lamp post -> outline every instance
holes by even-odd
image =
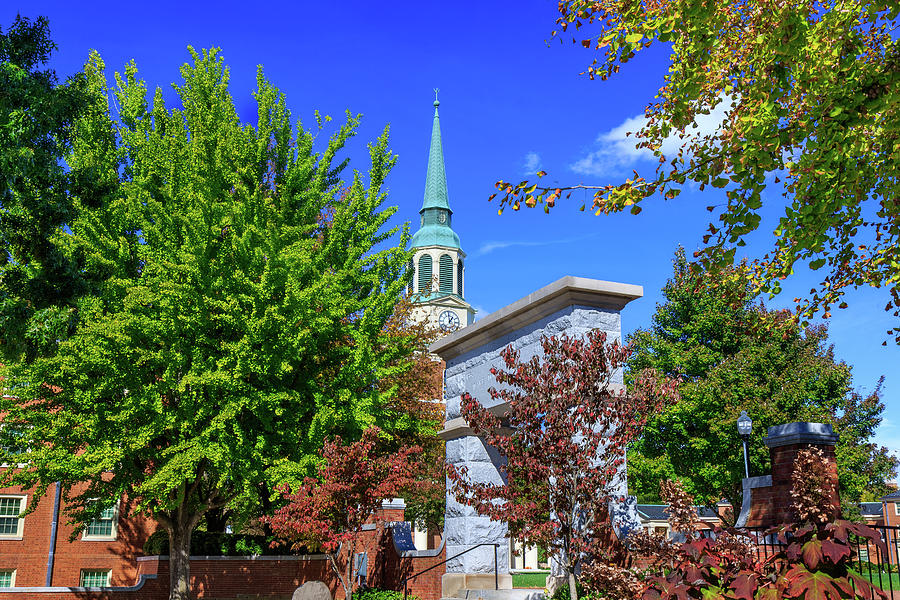
[[[749,479],[749,473],[747,451],[747,443],[752,431],[752,421],[745,410],[742,410],[740,415],[737,420],[737,426],[738,432],[743,442],[743,447],[745,470],[745,476]]]

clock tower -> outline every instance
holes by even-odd
[[[466,255],[461,248],[459,237],[452,229],[452,211],[449,206],[447,186],[442,147],[438,109],[440,103],[436,98],[423,204],[420,212],[420,227],[411,240],[411,249],[414,253],[413,259],[414,277],[409,290],[411,296],[418,305],[416,312],[417,318],[430,320],[448,333],[473,323],[475,311],[464,298],[464,260]]]

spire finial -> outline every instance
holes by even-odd
[[[438,99],[439,88],[433,88],[433,90],[435,94],[434,107],[438,107],[440,103]]]

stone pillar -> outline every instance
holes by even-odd
[[[789,522],[793,520],[791,491],[792,487],[791,478],[798,453],[805,448],[816,446],[822,449],[828,470],[833,479],[833,495],[831,500],[835,506],[839,506],[836,458],[835,449],[838,438],[830,424],[803,422],[797,422],[770,427],[764,442],[769,449],[772,471],[771,475],[747,478],[743,480],[744,490],[742,507],[736,526],[759,527],[770,526]]]
[[[608,342],[621,339],[620,311],[630,301],[642,296],[642,287],[575,277],[565,277],[433,344],[430,350],[446,362],[445,385],[446,419],[441,436],[446,442],[446,461],[458,467],[466,466],[470,475],[480,481],[498,484],[502,482],[501,457],[479,437],[472,434],[460,415],[460,397],[466,391],[486,406],[502,412],[505,406],[493,406],[487,389],[497,384],[489,369],[502,366],[500,351],[510,343],[519,350],[521,359],[526,360],[542,351],[539,342],[541,335],[560,335],[580,336],[595,328],[606,331]],[[446,555],[450,557],[483,543],[497,544],[497,559],[501,588],[511,588],[509,545],[506,525],[475,514],[474,509],[457,502],[448,489],[445,525]],[[460,589],[492,589],[494,585],[494,548],[483,546],[448,562],[442,585],[442,597],[451,597]],[[621,373],[616,382],[622,383]]]

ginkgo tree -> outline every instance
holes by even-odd
[[[30,449],[24,468],[0,472],[0,485],[36,486],[34,507],[51,482],[61,482],[70,519],[82,525],[124,494],[169,533],[171,600],[190,598],[189,550],[192,531],[208,510],[255,502],[260,486],[270,491],[278,482],[299,480],[315,471],[324,439],[340,434],[357,439],[369,426],[378,426],[389,436],[414,430],[419,422],[395,400],[396,385],[381,385],[406,369],[416,340],[384,329],[408,280],[408,230],[386,225],[397,209],[385,206],[384,182],[396,159],[388,147],[388,130],[369,146],[369,170],[343,178],[342,150],[355,133],[359,119],[351,115],[326,139],[321,138],[324,118],[311,130],[293,122],[283,95],[258,71],[255,124],[242,122],[229,91],[229,73],[219,50],[191,51],[191,61],[182,66],[175,107],[169,109],[159,87],[151,96],[131,63],[109,88],[101,58],[93,53],[84,69],[88,104],[73,126],[67,164],[75,181],[70,218],[52,228],[48,243],[79,270],[80,289],[38,312],[24,314],[29,328],[49,318],[63,322],[28,350],[8,351],[2,367],[3,394],[0,409],[5,430],[20,432],[19,446]],[[42,272],[26,264],[20,271],[38,278]]]
[[[594,190],[592,208],[598,215],[626,211],[637,215],[651,196],[674,200],[686,186],[711,187],[708,210],[715,214],[697,256],[707,267],[732,263],[737,250],[763,222],[763,205],[771,206],[783,194],[783,211],[773,231],[774,243],[767,252],[754,252],[748,271],[756,291],[779,293],[783,281],[799,264],[823,272],[821,283],[797,303],[801,320],[820,310],[827,317],[834,306],[844,308],[843,294],[860,285],[886,289],[890,295],[886,310],[900,317],[900,119],[900,44],[897,34],[900,4],[894,0],[849,0],[838,3],[813,0],[725,0],[705,3],[694,0],[561,0],[557,34],[597,54],[585,73],[592,79],[607,80],[647,47],[662,45],[670,51],[669,67],[655,100],[646,107],[644,124],[634,132],[636,147],[652,152],[660,159],[655,173],[646,177],[638,174],[611,185],[544,186],[540,181],[497,182],[502,207],[543,206],[547,211],[575,187]],[[708,134],[694,129],[697,118],[715,111],[725,116]],[[890,331],[900,344],[899,324]],[[664,142],[679,148],[663,153]]]

